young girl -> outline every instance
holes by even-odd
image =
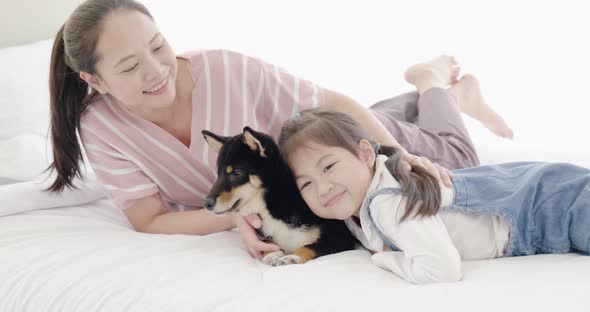
[[[124,212],[136,230],[149,233],[206,234],[227,230],[237,225],[251,254],[259,258],[262,251],[277,250],[276,246],[259,241],[252,227],[241,218],[217,217],[199,208],[215,178],[215,154],[209,150],[200,133],[203,128],[227,135],[240,132],[246,124],[276,136],[284,120],[298,110],[319,106],[347,113],[363,126],[373,137],[393,146],[403,145],[408,151],[403,160],[406,164],[421,161],[415,154],[428,157],[450,169],[477,165],[478,159],[466,130],[458,118],[460,109],[476,118],[498,134],[511,137],[510,130],[500,117],[491,110],[471,110],[471,102],[481,101],[476,80],[467,78],[457,81],[458,67],[453,58],[444,56],[409,68],[405,78],[419,90],[379,103],[369,110],[350,98],[294,76],[279,67],[233,51],[219,50],[192,51],[178,56],[158,28],[151,14],[141,3],[131,0],[89,0],[80,4],[56,34],[51,60],[50,78],[52,166],[57,175],[50,191],[61,192],[74,185],[74,179],[81,174],[82,147],[78,140],[78,134],[92,168],[112,199]],[[433,165],[433,172],[449,183],[446,169]],[[450,133],[442,124],[452,124],[455,131]],[[417,109],[422,112],[422,119],[415,119]]]
[[[545,253],[564,253],[574,251],[586,254],[590,253],[590,170],[569,164],[529,163],[509,163],[455,170],[452,189],[440,184],[422,168],[414,167],[410,173],[400,167],[400,152],[393,148],[373,143],[354,120],[344,114],[318,109],[305,110],[286,122],[280,136],[279,145],[293,171],[301,194],[312,210],[320,217],[345,220],[349,228],[365,247],[374,252],[371,261],[382,268],[391,271],[410,282],[420,284],[461,280],[461,260],[484,259]]]

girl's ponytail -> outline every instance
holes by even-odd
[[[439,210],[441,202],[441,191],[437,179],[429,173],[424,168],[417,166],[412,166],[410,173],[403,169],[401,165],[401,159],[402,153],[397,151],[395,148],[388,146],[379,146],[377,153],[385,155],[390,158],[384,163],[386,167],[394,177],[401,184],[403,195],[406,199],[406,211],[399,222],[401,222],[407,219],[415,211],[414,217],[435,215]]]
[[[50,133],[53,150],[53,162],[48,169],[57,171],[57,178],[47,190],[58,192],[67,187],[74,187],[73,180],[76,176],[80,177],[80,162],[82,158],[81,147],[77,137],[77,131],[82,113],[91,101],[93,96],[89,96],[89,87],[68,64],[63,38],[64,26],[62,26],[55,37],[51,58],[49,83],[50,97],[51,128]]]

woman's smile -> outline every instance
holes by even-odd
[[[143,94],[150,95],[159,95],[167,91],[169,83],[169,77],[166,78],[166,79],[159,83],[155,86],[148,90],[144,91],[143,90]]]

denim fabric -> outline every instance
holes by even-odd
[[[574,251],[590,255],[590,170],[570,164],[558,163],[519,162],[470,168],[453,171],[455,178],[453,179],[454,193],[453,205],[441,208],[445,211],[456,211],[478,215],[489,214],[498,216],[508,223],[510,230],[509,240],[505,256],[516,256],[543,253],[565,253]],[[372,199],[381,194],[400,194],[401,190],[393,188],[386,188],[369,195],[366,203],[369,208]],[[373,223],[372,225],[385,243],[394,250],[400,250],[383,235]],[[365,209],[369,215],[371,209]]]
[[[393,244],[379,229],[376,225],[372,216],[370,208],[373,200],[376,197],[383,194],[390,194],[402,196],[402,192],[401,188],[387,187],[389,188],[382,188],[377,190],[371,194],[367,197],[367,201],[365,203],[365,209],[360,209],[367,214],[367,220],[370,220],[373,232],[377,233],[385,245],[389,247],[394,251],[402,251],[398,247]]]
[[[574,251],[590,254],[590,170],[570,164],[519,162],[456,170],[453,182],[455,189],[454,203],[450,206],[442,209],[477,214],[487,213],[499,216],[509,223],[510,236],[505,256],[530,255],[540,253],[564,253]]]

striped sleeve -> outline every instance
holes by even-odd
[[[307,80],[302,79],[292,74],[279,66],[271,64],[265,61],[236,52],[227,50],[209,50],[201,53],[202,73],[198,92],[202,97],[199,102],[204,103],[203,112],[200,122],[205,128],[224,135],[230,135],[240,131],[243,126],[247,125],[259,131],[266,132],[277,138],[283,123],[297,112],[309,108],[320,106],[323,100],[323,89]]]
[[[87,157],[91,167],[99,180],[107,191],[113,201],[122,209],[130,208],[137,200],[154,194],[159,192],[157,185],[133,162],[116,150],[103,139],[100,136],[100,131],[96,131],[89,125],[83,123],[80,130],[80,134]]]
[[[271,64],[259,59],[252,59],[252,66],[259,70],[259,74],[262,85],[257,86],[263,90],[260,102],[262,107],[259,113],[265,117],[266,125],[260,129],[276,137],[277,137],[284,122],[298,112],[305,109],[317,107],[321,105],[323,101],[323,95],[322,88],[307,80],[302,79],[292,74],[281,67]]]

